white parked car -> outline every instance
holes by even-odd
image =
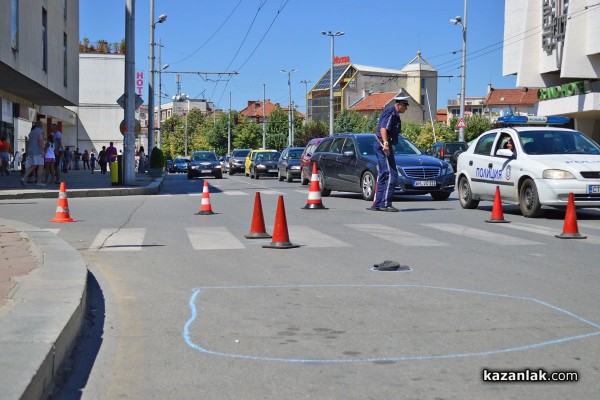
[[[499,118],[499,122],[510,125],[488,131],[480,135],[471,146],[458,157],[456,177],[456,185],[461,206],[467,209],[477,208],[480,200],[494,201],[496,187],[499,187],[502,203],[519,204],[522,214],[526,217],[539,217],[543,212],[542,206],[566,207],[570,191],[574,194],[576,207],[600,207],[600,146],[591,139],[578,131],[552,126],[556,124],[564,124],[570,120],[565,117],[535,117],[509,116]],[[515,149],[510,150],[507,145],[511,140]]]

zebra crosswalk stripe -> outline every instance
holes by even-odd
[[[230,249],[244,249],[245,247],[226,227],[220,226],[215,227],[191,227],[185,228],[189,239],[193,248],[196,250],[207,250]]]
[[[290,239],[293,242],[304,246],[313,247],[353,247],[349,244],[331,236],[320,232],[307,226],[297,225],[290,225],[288,227]]]
[[[400,230],[395,228],[380,224],[346,224],[346,226],[382,239],[404,246],[449,246],[449,244],[409,232]]]
[[[142,246],[146,231],[146,228],[124,228],[122,229],[102,229],[97,235],[89,248],[90,250],[105,251],[138,251],[142,250]]]
[[[432,223],[428,224],[419,224],[421,225],[457,235],[465,236],[476,240],[480,240],[498,245],[512,246],[523,245],[540,245],[541,243],[529,240],[492,232],[475,228],[472,228],[461,225],[449,223]]]
[[[554,236],[562,232],[562,227],[557,229],[546,227],[539,226],[531,224],[523,223],[518,223],[514,224],[510,224],[510,228],[523,231],[539,234],[547,236]],[[589,235],[585,232],[586,239],[579,241],[583,243],[594,244],[600,244],[600,237],[598,236]]]

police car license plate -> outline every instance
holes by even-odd
[[[588,194],[600,194],[600,185],[588,185]]]
[[[416,187],[432,187],[436,186],[436,181],[413,181],[413,186]]]
[[[205,169],[201,170],[201,173],[211,173],[212,171],[208,169]]]
[[[269,173],[273,173],[277,172],[277,169],[269,169],[268,171]]]

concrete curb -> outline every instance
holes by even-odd
[[[159,193],[165,174],[162,177],[156,178],[146,186],[117,186],[105,188],[97,188],[67,189],[67,194],[68,198],[83,197],[127,196],[136,195],[151,195]],[[49,190],[32,190],[28,191],[16,190],[0,190],[0,200],[30,199],[49,198],[58,198],[59,190],[54,188]]]
[[[2,390],[1,399],[37,399],[46,398],[52,388],[54,379],[62,363],[69,355],[80,333],[85,310],[87,267],[81,254],[64,241],[48,231],[20,222],[0,218],[0,223],[22,232],[30,239],[32,246],[37,246],[43,257],[43,264],[22,279],[12,298],[15,303],[2,313],[0,328],[0,372],[0,386]]]

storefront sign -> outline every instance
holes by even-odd
[[[539,101],[554,99],[562,97],[566,97],[583,94],[590,92],[589,85],[587,81],[577,81],[557,86],[540,89],[538,91],[538,99]]]
[[[143,92],[144,84],[144,72],[137,72],[136,75],[136,91],[139,96],[142,96]]]
[[[334,64],[341,64],[350,63],[350,57],[348,56],[344,56],[338,57],[340,56],[335,56],[334,59]]]

